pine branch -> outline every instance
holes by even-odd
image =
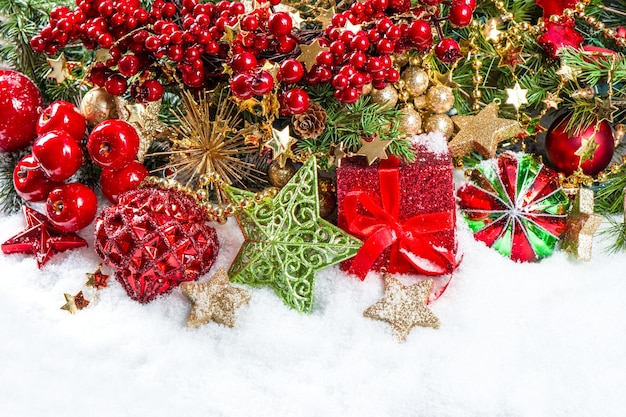
[[[622,222],[618,221],[612,217],[607,217],[610,226],[600,232],[600,235],[606,238],[615,241],[610,247],[606,248],[609,253],[617,253],[626,250],[626,222]]]
[[[28,152],[24,151],[19,152],[7,153],[0,153],[0,212],[4,214],[13,214],[19,210],[24,201],[18,195],[13,185],[13,172],[20,159],[25,156]]]

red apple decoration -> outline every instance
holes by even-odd
[[[93,161],[102,168],[114,170],[119,170],[130,164],[136,157],[139,147],[140,139],[134,127],[128,123],[121,120],[113,119],[102,122],[95,127],[89,136],[87,145],[88,151]]]
[[[33,142],[37,136],[36,131],[36,124],[43,104],[41,94],[33,82],[26,76],[16,71],[10,70],[0,70],[0,152],[11,152],[25,148]]]
[[[570,135],[566,130],[569,120],[567,115],[562,115],[551,124],[546,136],[545,149],[549,164],[556,170],[569,176],[578,169],[580,161],[579,150],[584,142],[593,141],[590,146],[591,154],[580,166],[585,174],[594,176],[607,167],[611,160],[615,149],[613,132],[609,123],[603,120],[599,125],[596,131],[595,121],[578,135]]]
[[[54,181],[63,181],[69,178],[76,173],[83,163],[83,154],[79,146],[72,136],[63,131],[52,131],[38,138],[33,145],[32,150],[33,157],[39,164],[45,175]]]
[[[38,136],[56,130],[66,131],[77,143],[81,143],[85,134],[86,126],[86,122],[84,117],[76,107],[71,103],[63,100],[59,100],[52,103],[44,109],[38,120],[36,129]]]
[[[78,183],[70,183],[54,188],[48,195],[46,206],[46,214],[53,225],[62,230],[68,232],[76,232],[86,227],[94,220],[97,210],[97,198],[94,192],[88,186]]]
[[[48,194],[52,189],[60,184],[51,180],[46,176],[33,156],[30,153],[20,160],[16,166],[13,173],[13,179],[14,187],[18,195],[23,199],[30,202],[36,202],[45,200]]]
[[[149,174],[145,166],[137,161],[132,161],[128,166],[120,170],[116,171],[108,169],[103,170],[100,177],[100,182],[101,190],[108,200],[114,204],[118,204],[118,198],[122,193],[136,189],[139,185]]]

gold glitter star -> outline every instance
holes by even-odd
[[[426,304],[431,292],[433,284],[433,279],[428,279],[410,286],[405,286],[390,274],[386,273],[383,276],[385,288],[385,293],[382,299],[365,310],[364,315],[365,317],[388,322],[392,327],[393,332],[400,342],[404,340],[414,326],[439,328],[439,319],[428,308]]]
[[[565,79],[571,81],[575,80],[581,72],[579,69],[575,70],[566,64],[562,62],[560,69],[556,71],[556,74],[559,75]]]
[[[366,156],[367,160],[370,165],[377,159],[387,159],[388,157],[386,150],[390,143],[390,141],[382,139],[376,134],[368,141],[362,138],[361,141],[361,146],[355,154],[358,155]]]
[[[562,248],[573,255],[578,259],[584,261],[590,261],[592,254],[592,245],[593,237],[603,220],[602,216],[594,214],[594,194],[592,190],[588,189],[580,188],[577,193],[573,206],[568,216],[567,227],[562,239]]]
[[[107,283],[109,276],[102,273],[101,269],[103,264],[99,264],[95,272],[93,273],[87,273],[86,275],[88,279],[85,285],[93,287],[99,290],[103,288],[107,287]]]
[[[57,84],[61,84],[67,79],[71,76],[68,66],[68,62],[63,52],[57,59],[47,58],[47,62],[50,67],[50,70],[46,76],[46,78],[51,78],[56,80]]]
[[[597,123],[605,120],[609,122],[609,123],[613,123],[614,118],[614,114],[618,109],[613,103],[610,97],[604,100],[599,97],[594,97],[595,105],[592,111],[597,117]]]
[[[140,138],[140,146],[137,155],[137,161],[142,162],[152,142],[160,135],[168,131],[168,127],[159,120],[159,116],[161,105],[161,100],[145,103],[132,103],[119,96],[115,99],[119,118],[134,126]]]
[[[526,89],[522,89],[518,81],[512,89],[506,89],[507,95],[507,99],[506,104],[510,104],[514,106],[517,111],[524,104],[528,104],[527,96],[528,90]]]
[[[109,49],[106,49],[100,48],[95,51],[95,62],[105,63],[112,58],[111,54]]]
[[[498,67],[508,67],[512,71],[514,71],[517,65],[525,63],[525,60],[521,54],[524,45],[515,46],[511,43],[507,42],[506,46],[498,51],[500,58],[499,62]]]
[[[498,118],[498,107],[496,103],[492,103],[488,105],[475,116],[453,116],[452,120],[459,129],[459,131],[448,145],[454,157],[459,157],[467,154],[474,150],[480,153],[487,158],[494,157],[499,143],[516,135],[523,132],[518,122],[514,120],[504,119]]]
[[[62,310],[66,310],[72,314],[76,314],[78,311],[83,309],[89,305],[89,301],[84,298],[82,291],[79,291],[75,296],[65,293],[64,296],[67,303],[61,307]]]
[[[184,282],[181,286],[182,291],[193,303],[192,309],[188,317],[187,322],[187,327],[197,327],[210,321],[225,325],[229,327],[234,327],[236,319],[235,313],[237,308],[251,299],[251,292],[243,289],[232,286],[225,269],[221,267],[213,276],[210,281],[203,283]]]
[[[297,59],[299,61],[305,64],[308,70],[309,69],[316,64],[316,58],[319,52],[328,49],[321,46],[319,39],[320,38],[316,38],[314,42],[309,45],[300,45],[301,52]]]
[[[561,99],[557,93],[552,92],[548,92],[545,97],[542,101],[546,106],[547,110],[551,108],[556,110],[561,102],[564,100],[562,99]]]
[[[573,153],[578,156],[579,156],[580,160],[579,162],[579,166],[585,162],[593,159],[595,151],[599,148],[599,144],[595,142],[595,131],[590,138],[582,137],[581,140],[581,144],[579,148]]]
[[[499,19],[493,18],[487,21],[483,27],[482,33],[486,40],[489,41],[497,42],[502,32],[496,28],[499,23]]]
[[[272,138],[265,146],[270,148],[272,151],[272,159],[278,161],[281,167],[284,167],[287,158],[287,154],[291,149],[292,145],[295,143],[296,139],[292,137],[291,138],[289,125],[281,130],[278,130],[272,127]]]

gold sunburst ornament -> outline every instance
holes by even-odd
[[[207,92],[201,94],[198,101],[186,90],[182,95],[183,105],[182,112],[174,114],[180,124],[172,128],[175,134],[172,140],[172,149],[160,154],[169,156],[169,163],[163,168],[173,172],[176,179],[187,186],[197,187],[200,176],[217,173],[226,184],[242,184],[245,178],[260,179],[261,172],[255,169],[255,165],[244,160],[246,155],[254,153],[256,149],[245,144],[245,138],[253,133],[256,125],[245,125],[241,119],[241,111],[223,96],[213,100]],[[222,198],[218,189],[218,199]]]

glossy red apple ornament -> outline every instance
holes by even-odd
[[[26,76],[16,71],[10,70],[0,70],[0,152],[12,152],[26,147],[32,143],[36,137],[36,124],[43,104],[41,94],[33,82]]]
[[[49,193],[46,203],[46,214],[53,225],[62,230],[68,232],[76,232],[86,227],[94,220],[97,210],[97,198],[94,192],[88,186],[78,183],[69,183],[55,188]]]
[[[42,170],[48,178],[54,181],[63,181],[69,178],[76,173],[83,163],[83,157],[82,150],[73,137],[63,131],[52,131],[38,138],[33,145],[32,150],[33,157],[39,164]]]
[[[615,150],[613,132],[608,122],[602,121],[597,127],[595,122],[585,129],[578,135],[570,135],[566,130],[569,120],[568,115],[562,115],[554,121],[547,132],[545,145],[548,162],[554,169],[569,176],[578,169],[582,154],[586,159],[580,166],[585,174],[593,176],[597,174],[609,165]]]
[[[59,100],[52,103],[43,110],[38,120],[36,130],[39,136],[54,130],[61,130],[66,132],[80,144],[85,134],[86,126],[86,121],[84,117],[76,107],[72,103],[65,101]]]
[[[121,120],[113,119],[104,121],[97,125],[93,130],[89,136],[87,145],[88,151],[93,161],[102,168],[114,170],[119,170],[130,164],[136,157],[139,147],[140,139],[134,127],[128,123]]]
[[[18,195],[23,199],[30,202],[36,202],[45,200],[51,189],[61,184],[52,181],[46,176],[33,156],[30,153],[20,160],[16,166],[13,173],[13,181],[14,187]]]
[[[106,169],[103,170],[100,177],[100,182],[101,190],[108,200],[114,204],[118,204],[118,197],[123,193],[127,191],[135,190],[144,179],[149,175],[148,171],[144,165],[137,161],[133,161],[126,167],[117,171]]]

